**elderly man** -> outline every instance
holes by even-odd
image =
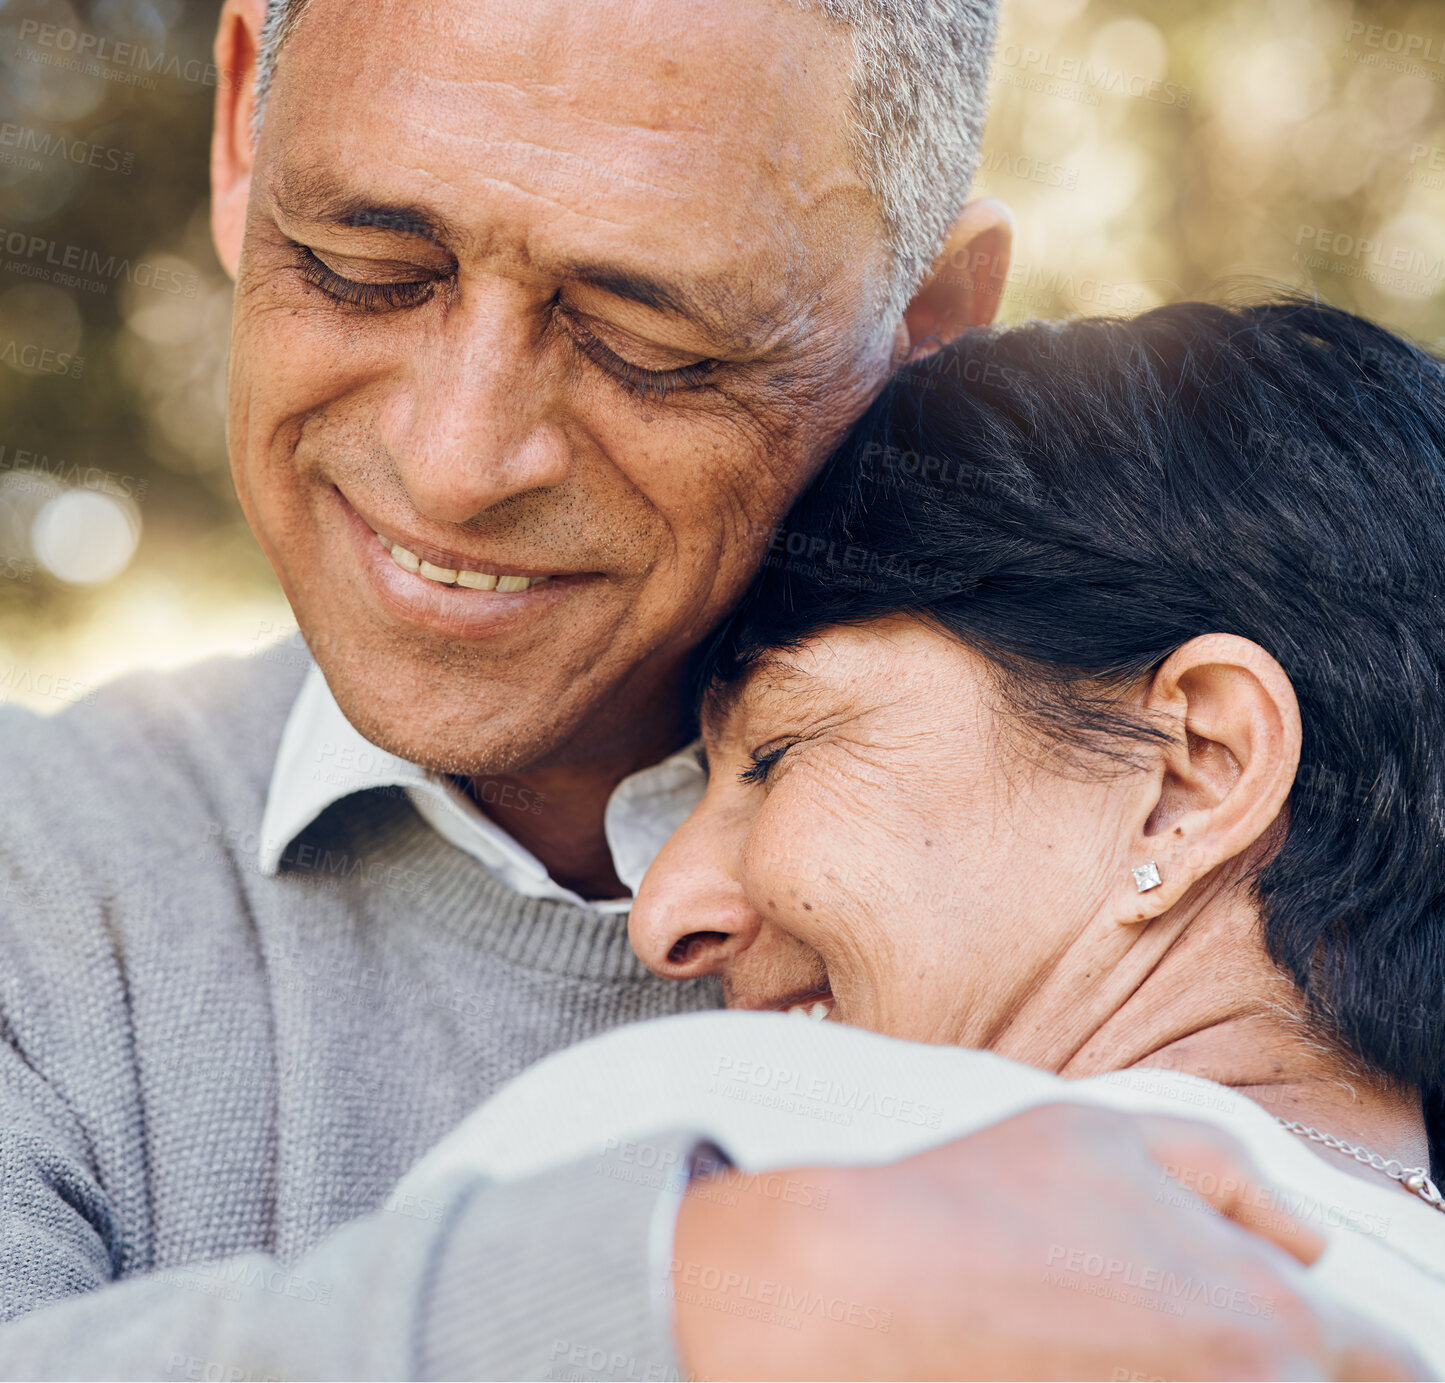
[[[51,722],[7,709],[3,756],[12,802],[0,849],[0,1146],[3,1150],[0,1373],[23,1377],[669,1376],[792,1371],[908,1376],[1053,1370],[1342,1371],[1352,1342],[1331,1336],[1303,1303],[1288,1256],[1240,1229],[1127,1191],[1160,1132],[1049,1110],[900,1166],[832,1174],[829,1209],[700,1195],[679,1196],[695,1149],[687,1129],[516,1185],[460,1180],[444,1202],[388,1197],[407,1165],[503,1081],[550,1051],[618,1023],[717,1003],[713,988],[651,979],[628,950],[624,919],[632,887],[699,791],[681,685],[689,655],[739,595],[790,502],[899,359],[925,342],[990,318],[1010,232],[1000,206],[964,202],[977,150],[992,19],[990,0],[271,0],[225,0],[212,165],[216,246],[236,281],[228,436],[240,503],[290,597],[316,668],[267,657],[130,680]],[[1116,1203],[1110,1252],[1175,1255],[1206,1229],[1226,1276],[1281,1303],[1272,1324],[1220,1311],[1184,1328],[1047,1283],[1047,1247],[1085,1234],[1081,1203]],[[751,1275],[895,1313],[900,1328],[867,1335],[823,1312],[799,1335],[670,1299],[672,1258]],[[1176,1129],[1168,1156],[1229,1174],[1232,1153]]]

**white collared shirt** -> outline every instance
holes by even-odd
[[[381,787],[401,787],[422,817],[450,843],[467,853],[523,896],[570,902],[609,914],[627,912],[633,899],[587,900],[554,880],[541,862],[494,821],[448,776],[428,770],[371,745],[345,718],[318,667],[310,667],[281,737],[262,821],[259,867],[274,876],[289,845],[330,805],[358,791]],[[666,841],[701,798],[706,780],[692,745],[622,780],[611,794],[604,812],[604,830],[617,876],[635,894],[643,875]],[[515,809],[529,809],[518,789]]]

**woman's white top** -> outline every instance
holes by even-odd
[[[1408,1340],[1430,1364],[1433,1377],[1445,1378],[1445,1218],[1380,1174],[1378,1186],[1334,1166],[1249,1099],[1215,1082],[1164,1070],[1137,1069],[1072,1081],[986,1052],[902,1041],[855,1028],[790,1015],[732,1011],[691,1014],[622,1027],[549,1056],[507,1085],[431,1150],[396,1189],[420,1194],[465,1170],[511,1180],[590,1155],[605,1155],[611,1174],[647,1179],[680,1193],[687,1179],[648,1136],[682,1129],[714,1143],[743,1171],[764,1172],[818,1165],[862,1165],[897,1160],[971,1133],[1034,1106],[1062,1101],[1192,1118],[1225,1129],[1245,1146],[1266,1182],[1279,1193],[1274,1207],[1326,1237],[1329,1247],[1308,1274],[1321,1297],[1340,1300]],[[1084,1290],[1150,1290],[1150,1284],[1090,1283]],[[670,1246],[671,1213],[656,1228]],[[1082,1261],[1071,1272],[1088,1278],[1094,1266]]]

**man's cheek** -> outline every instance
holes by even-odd
[[[284,469],[304,428],[307,415],[345,391],[337,384],[335,363],[328,365],[320,352],[309,351],[292,324],[268,305],[247,312],[239,303],[231,340],[231,363],[228,384],[228,444],[233,465],[256,476],[276,470],[279,460]]]
[[[655,470],[655,493],[679,510],[688,509],[696,516],[699,484],[723,512],[734,513],[751,525],[775,520],[785,512],[830,449],[813,415],[819,412],[818,399],[798,400],[760,378],[707,386],[679,399],[676,404],[650,409],[647,427],[637,439],[646,449],[642,454]],[[674,459],[683,453],[692,459],[686,470],[678,470]]]
[[[793,491],[769,477],[767,459],[754,450],[740,451],[747,438],[719,436],[720,428],[688,426],[686,420],[673,419],[644,434],[613,430],[601,440],[605,455],[647,510],[649,525],[658,527],[655,571],[665,578],[667,600],[675,607],[692,606],[690,615],[677,611],[687,621],[713,622],[735,603],[760,566],[772,536],[793,499]]]

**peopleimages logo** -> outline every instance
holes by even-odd
[[[41,343],[23,341],[15,338],[0,337],[0,363],[25,372],[39,374],[66,375],[79,379],[83,374],[85,357],[66,351],[58,351]]]
[[[42,23],[34,18],[21,20],[19,32],[20,47],[14,56],[114,80],[120,80],[155,90],[154,76],[158,75],[191,83],[215,86],[223,74],[214,64],[149,49],[143,45],[114,39],[73,27]],[[25,53],[26,45],[48,51]]]
[[[1185,1305],[1204,1303],[1216,1309],[1235,1311],[1253,1317],[1272,1318],[1275,1310],[1275,1299],[1247,1289],[1211,1283],[1191,1275],[1182,1277],[1168,1269],[1152,1266],[1140,1267],[1122,1259],[1083,1249],[1072,1249],[1055,1244],[1048,1251],[1049,1278],[1057,1285],[1084,1287],[1085,1280],[1134,1290],[1145,1295],[1136,1304],[1150,1305],[1149,1297],[1170,1314],[1180,1314]],[[1090,1292],[1094,1295],[1110,1295],[1102,1292]]]
[[[750,1275],[688,1260],[674,1259],[671,1264],[672,1290],[677,1293],[689,1287],[718,1294],[717,1309],[727,1309],[722,1302],[754,1303],[762,1307],[775,1307],[794,1317],[819,1316],[834,1322],[887,1333],[893,1326],[893,1311],[872,1305],[829,1296],[810,1287],[796,1288],[785,1282],[763,1278],[755,1279]],[[745,1314],[734,1309],[731,1314]]]
[[[134,163],[134,153],[117,148],[96,144],[80,139],[68,138],[64,135],[6,121],[0,124],[0,149],[14,149],[21,155],[31,155],[39,159],[57,158],[63,161],[94,169],[130,174]]]
[[[955,573],[903,553],[885,553],[850,544],[840,543],[825,535],[781,528],[775,531],[769,544],[767,558],[774,565],[796,562],[819,571],[827,567],[831,574],[891,584],[904,583],[913,587],[931,587],[938,590],[956,592],[967,586]]]
[[[984,155],[980,160],[978,169],[979,175],[1001,171],[1017,179],[1071,191],[1077,190],[1079,170],[1022,154],[1014,154],[1004,149]]]
[[[1157,103],[1185,109],[1190,105],[1192,89],[1179,83],[1129,72],[1105,64],[1089,62],[1074,56],[1060,56],[1045,49],[1005,42],[995,53],[995,70],[997,74],[1010,69],[1047,81],[1051,80],[1096,96],[1101,93],[1120,97],[1148,99]]]
[[[36,486],[56,481],[67,486],[143,501],[149,489],[149,480],[57,458],[53,461],[47,454],[23,447],[12,447],[7,443],[0,443],[0,472],[11,472],[21,476],[34,476]]]
[[[1416,58],[1426,62],[1445,64],[1445,36],[1400,30],[1356,19],[1350,22],[1346,36],[1346,42],[1360,41],[1364,46],[1405,58]]]
[[[864,1114],[923,1127],[940,1128],[943,1110],[941,1106],[916,1101],[847,1082],[814,1076],[786,1067],[720,1055],[712,1070],[712,1090],[729,1096],[734,1090],[759,1092],[778,1099],[788,1099],[831,1109],[846,1117],[834,1121],[850,1123],[854,1114]]]
[[[199,279],[194,272],[184,276],[179,270],[141,260],[134,263],[127,257],[103,253],[73,244],[63,245],[46,237],[0,228],[0,250],[14,258],[4,266],[7,272],[50,278],[50,269],[78,276],[89,276],[104,290],[110,282],[125,280],[139,286],[188,297],[196,296]]]
[[[42,697],[70,704],[94,705],[98,694],[98,685],[67,676],[15,665],[0,670],[0,701],[8,700],[11,694]]]
[[[1431,255],[1423,251],[1403,246],[1386,246],[1375,240],[1329,229],[1302,224],[1298,228],[1295,240],[1296,245],[1320,251],[1337,260],[1362,263],[1374,268],[1403,272],[1418,277],[1438,280],[1445,271],[1445,256]]]

